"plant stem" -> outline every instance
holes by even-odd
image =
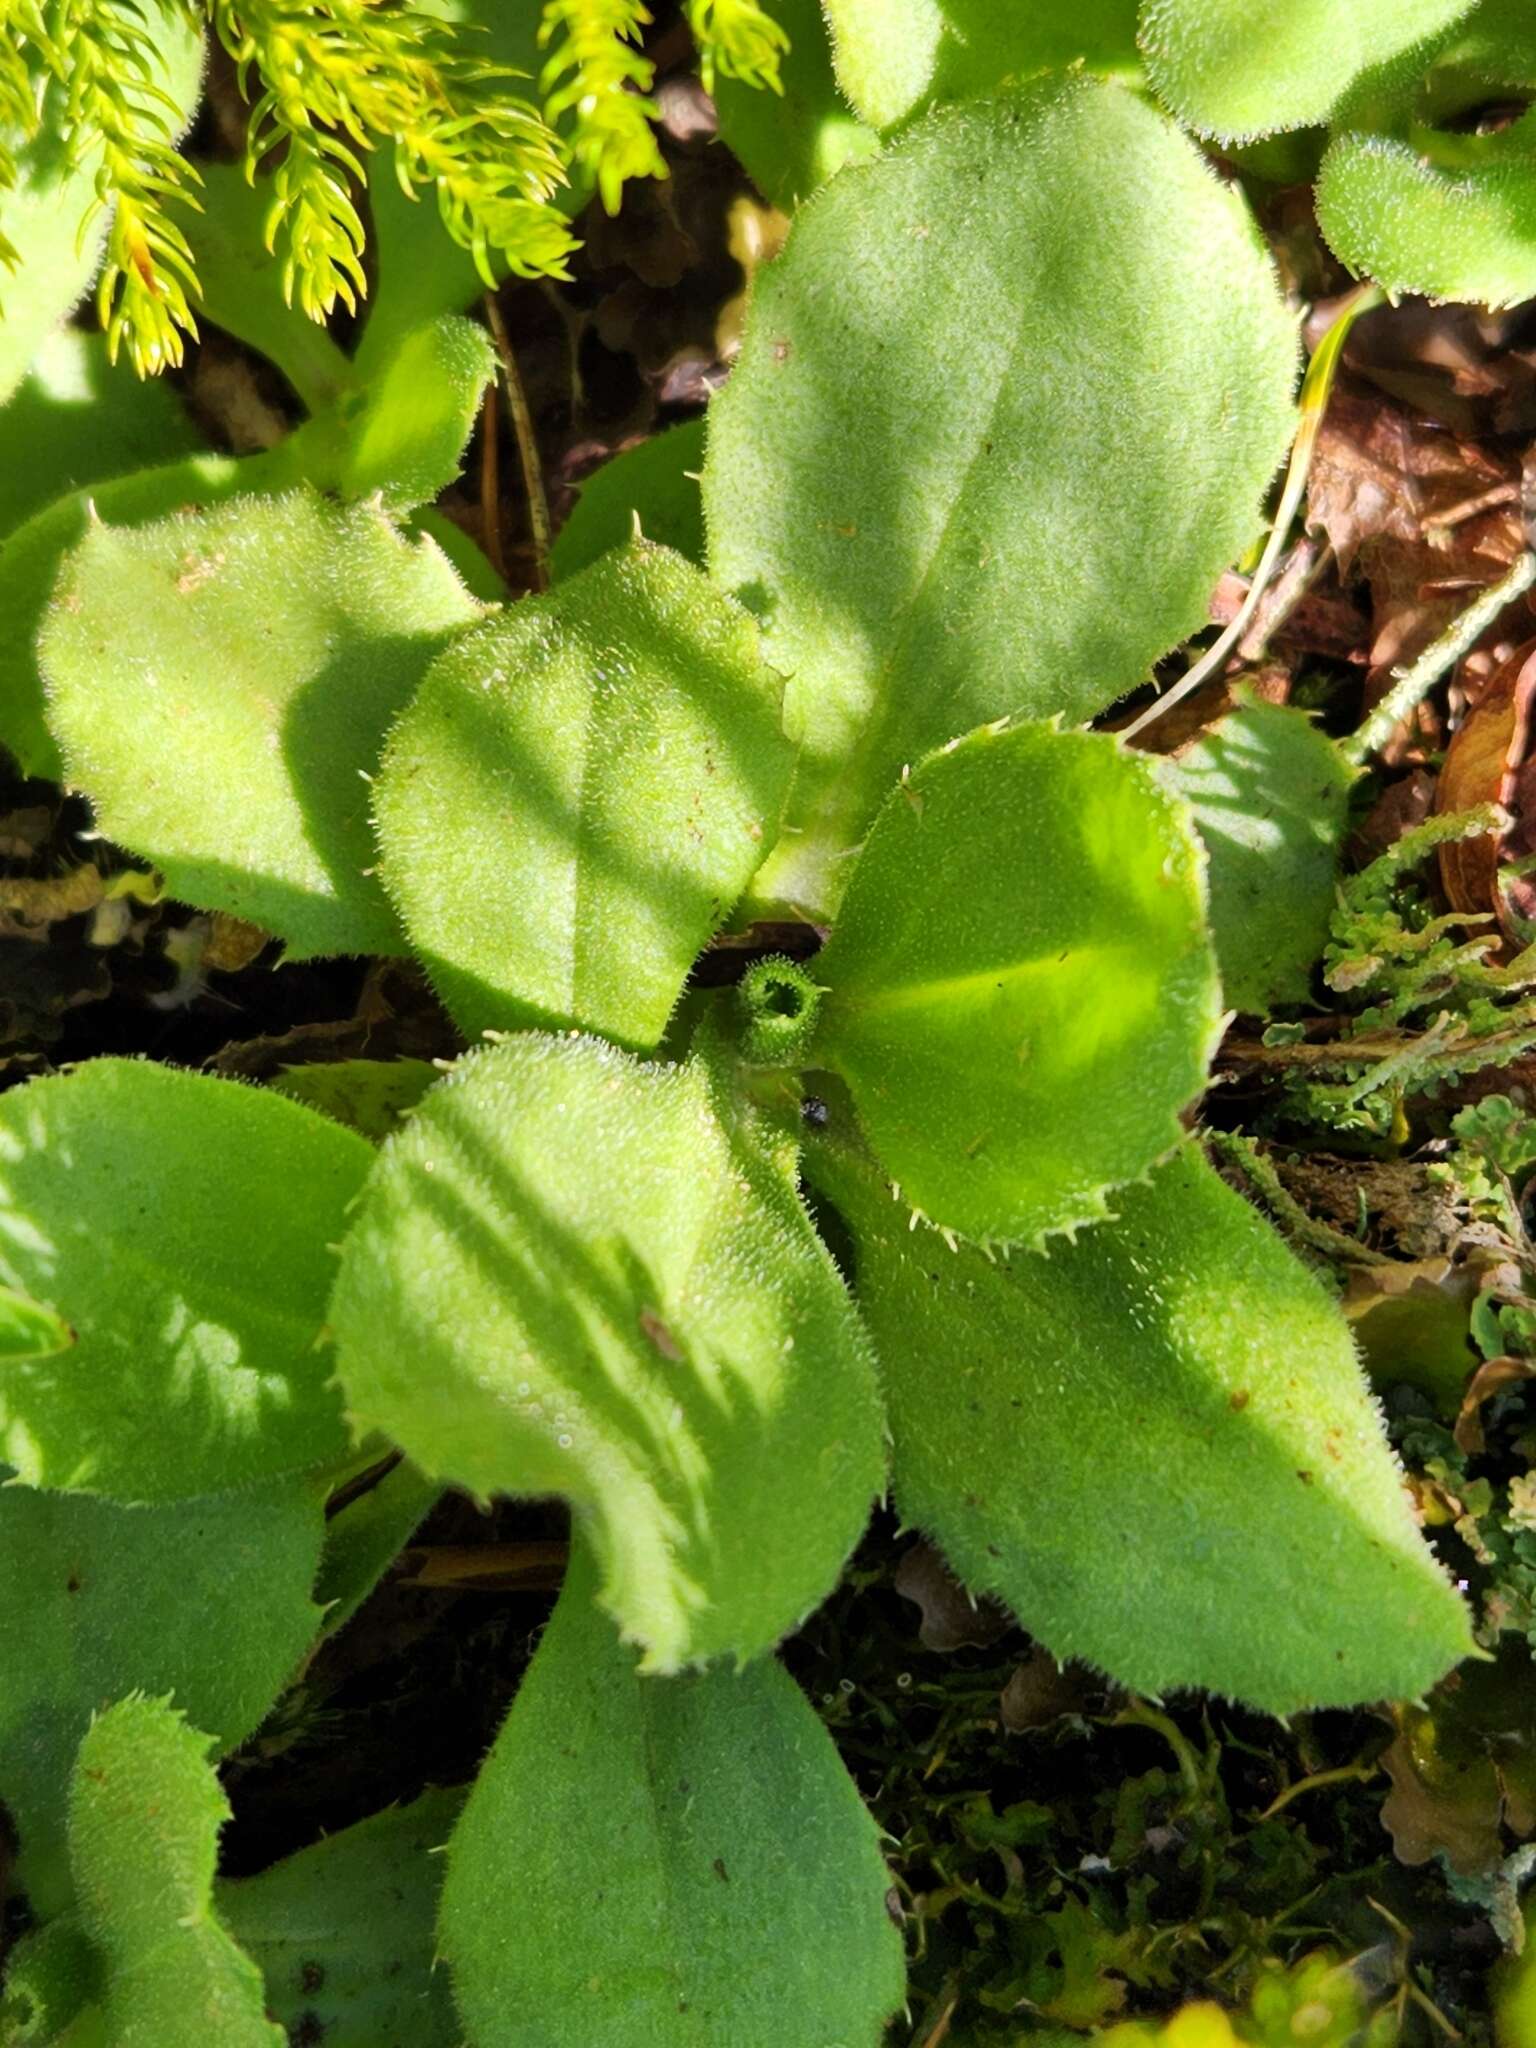
[[[1300,399],[1300,415],[1282,494],[1266,545],[1241,609],[1213,645],[1188,672],[1123,731],[1121,737],[1128,742],[1218,671],[1234,648],[1241,642],[1273,575],[1304,493],[1308,472],[1337,367],[1350,329],[1359,315],[1382,302],[1381,288],[1366,284],[1350,296],[1314,352],[1304,378]]]
[[[1392,687],[1354,734],[1339,743],[1342,756],[1356,767],[1362,767],[1372,752],[1385,743],[1397,725],[1415,709],[1435,683],[1471,648],[1505,608],[1531,588],[1536,579],[1536,555],[1526,549],[1506,575],[1456,618],[1448,629],[1408,669],[1397,673]]]
[[[526,395],[496,294],[487,292],[484,301],[490,330],[501,362],[508,401],[528,504],[533,557],[532,588],[541,593],[550,587],[550,556],[551,530],[538,447]]]

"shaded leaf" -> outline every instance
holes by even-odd
[[[1480,1282],[1477,1269],[1442,1256],[1420,1261],[1401,1261],[1357,1267],[1350,1272],[1342,1304],[1372,1383],[1383,1391],[1399,1383],[1415,1386],[1433,1401],[1436,1413],[1448,1419],[1456,1414],[1476,1358],[1469,1336],[1469,1313]]]
[[[672,552],[635,541],[544,598],[525,599],[437,659],[390,737],[374,799],[384,881],[415,947],[465,1035],[519,1023],[577,1024],[643,1049],[658,1043],[695,957],[744,889],[777,825],[793,759],[779,722],[780,679],[760,660],[754,623]]]
[[[443,1489],[403,1460],[364,1493],[327,1517],[324,1553],[315,1590],[316,1603],[324,1610],[324,1633],[331,1636],[355,1614],[443,1495]]]
[[[342,1381],[359,1427],[382,1429],[428,1473],[479,1492],[559,1493],[578,1507],[602,1562],[603,1602],[661,1672],[731,1651],[743,1656],[768,1648],[826,1594],[863,1525],[883,1468],[879,1406],[866,1344],[840,1280],[797,1198],[792,1161],[714,1088],[704,1064],[644,1066],[596,1041],[526,1035],[463,1060],[386,1145],[345,1246],[332,1312]]]
[[[1154,765],[1106,737],[1025,725],[982,731],[930,758],[888,798],[857,861],[837,925],[814,970],[826,990],[810,1058],[846,1079],[872,1147],[909,1202],[937,1222],[978,1238],[1030,1242],[1105,1213],[1105,1190],[1141,1174],[1180,1138],[1179,1113],[1200,1093],[1219,1024],[1219,992],[1205,924],[1200,854],[1183,806],[1162,789]]]
[[[836,1133],[836,1121],[807,1147],[806,1169],[853,1231],[857,1297],[876,1344],[891,1418],[894,1496],[905,1518],[931,1534],[971,1590],[997,1594],[1058,1657],[1083,1657],[1142,1692],[1198,1685],[1280,1712],[1420,1693],[1470,1647],[1467,1612],[1423,1544],[1336,1308],[1273,1232],[1189,1150],[1116,1199],[1119,1217],[1038,1255],[995,1264],[969,1247],[952,1254],[932,1231],[911,1232],[881,1180]]]
[[[10,2048],[61,2048],[78,2040],[71,2028],[88,2006],[94,2006],[100,1992],[100,1962],[72,1913],[33,1928],[8,1948],[0,1991],[0,2036]]]
[[[703,415],[667,428],[612,457],[582,482],[576,503],[554,543],[551,566],[557,582],[572,577],[609,550],[626,546],[635,536],[636,520],[646,540],[669,547],[697,565],[704,561],[704,537],[699,485],[705,450],[705,419]],[[759,90],[750,90],[754,100],[764,97]]]
[[[1278,1002],[1304,1002],[1310,991],[1312,967],[1321,956],[1336,898],[1336,879],[1353,771],[1327,736],[1301,711],[1253,701],[1243,705],[1175,759],[1168,771],[1169,783],[1190,806],[1206,850],[1211,928],[1227,1005],[1262,1015]]]
[[[65,1319],[78,1340],[56,1357],[8,1358],[0,1375],[0,1451],[27,1483],[139,1502],[187,1498],[318,1465],[347,1447],[338,1398],[316,1347],[347,1207],[361,1186],[373,1156],[363,1140],[278,1095],[146,1062],[98,1058],[66,1075],[39,1079],[0,1097],[0,1280]]]
[[[532,2038],[549,2048],[690,2048],[782,2048],[786,2037],[786,1958],[793,1958],[794,2034],[805,2041],[873,2044],[902,1994],[901,1940],[884,1904],[887,1881],[872,1824],[824,1729],[790,1678],[769,1658],[742,1670],[644,1680],[593,1600],[597,1571],[578,1548],[560,1603],[450,1843],[440,1931],[459,2009],[478,2048],[518,2048]]]
[[[0,472],[0,537],[9,533],[63,491],[170,459],[197,449],[200,440],[176,390],[164,379],[139,379],[126,364],[109,365],[104,337],[69,328],[47,335],[35,356],[28,375],[6,403],[4,418],[6,461]]]
[[[925,1542],[917,1542],[905,1552],[892,1580],[894,1589],[922,1610],[918,1636],[925,1648],[948,1653],[965,1646],[987,1646],[1014,1627],[1010,1616],[993,1602],[978,1603],[947,1569],[940,1554]]]
[[[1475,0],[1297,0],[1257,15],[1248,0],[1141,0],[1140,39],[1152,85],[1171,110],[1198,132],[1231,142],[1324,122],[1343,92],[1363,70],[1393,58],[1469,12]]]
[[[326,2048],[458,2048],[463,2036],[453,2010],[446,1970],[437,1965],[435,1923],[444,1863],[440,1851],[464,1802],[462,1791],[430,1790],[407,1806],[391,1808],[300,1850],[256,1876],[216,1887],[217,1910],[235,1940],[260,1968],[265,1981],[267,2010],[292,2042],[323,2041]]]
[[[412,1058],[382,1059],[353,1058],[282,1066],[271,1085],[276,1091],[321,1112],[375,1143],[395,1130],[440,1076],[432,1061]]]
[[[1127,92],[1077,79],[930,115],[876,162],[844,171],[798,213],[785,252],[759,276],[740,365],[713,406],[703,494],[713,573],[763,616],[767,657],[787,675],[786,724],[806,748],[785,835],[756,888],[820,913],[835,907],[851,847],[907,763],[980,723],[1014,711],[1085,718],[1140,681],[1152,661],[1204,621],[1211,586],[1256,529],[1258,497],[1286,445],[1296,358],[1293,326],[1243,208],[1171,126]]]
[[[219,1832],[230,1810],[207,1756],[210,1742],[166,1703],[137,1695],[109,1708],[94,1721],[81,1744],[70,1800],[70,1854],[79,1892],[81,1920],[102,1957],[107,2031],[114,2048],[284,2048],[288,2036],[264,2017],[264,1990],[259,1970],[231,1939],[213,1910],[212,1893]]]
[[[135,1509],[13,1485],[0,1488],[0,1640],[0,1793],[20,1838],[20,1881],[39,1917],[61,1909],[70,1896],[63,1844],[66,1792],[77,1747],[96,1708],[139,1687],[168,1694],[229,1750],[253,1731],[306,1651],[321,1620],[311,1597],[324,1531],[320,1493],[307,1482],[283,1481],[204,1500]]]
[[[290,956],[403,951],[400,929],[374,876],[366,778],[376,768],[383,737],[448,634],[481,613],[430,541],[407,545],[376,507],[338,508],[307,492],[272,499],[253,498],[131,529],[94,525],[69,558],[41,644],[54,723],[74,782],[92,797],[104,833],[156,863],[170,893],[201,908],[225,910],[286,939]]]

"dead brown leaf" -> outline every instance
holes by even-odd
[[[1490,804],[1503,805],[1514,821],[1508,831],[1492,832],[1443,846],[1438,850],[1441,882],[1452,908],[1470,914],[1495,916],[1507,935],[1513,935],[1513,917],[1536,909],[1536,895],[1527,884],[1500,885],[1500,865],[1524,851],[1529,828],[1523,831],[1522,797],[1536,796],[1536,788],[1522,788],[1531,773],[1527,761],[1536,677],[1536,639],[1519,646],[1493,673],[1464,718],[1446,755],[1437,789],[1437,809],[1442,815]]]
[[[919,1638],[926,1648],[949,1653],[965,1646],[986,1647],[1015,1627],[1011,1615],[990,1600],[975,1601],[950,1572],[936,1549],[921,1540],[906,1552],[893,1578],[896,1591],[922,1609]]]

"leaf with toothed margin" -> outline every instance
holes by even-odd
[[[219,1834],[231,1811],[208,1756],[211,1742],[166,1701],[134,1695],[99,1713],[81,1744],[70,1800],[70,1856],[79,1895],[81,1922],[102,1960],[102,1998],[108,2041],[121,2048],[286,2048],[288,2033],[266,2018],[262,1973],[225,1930],[214,1909],[213,1892]]]
[[[65,1848],[66,1795],[75,1752],[96,1708],[137,1688],[173,1694],[179,1706],[229,1751],[255,1730],[316,1637],[322,1617],[311,1595],[326,1535],[323,1488],[314,1481],[287,1479],[204,1499],[134,1508],[12,1484],[0,1486],[0,1642],[0,1795],[19,1838],[18,1884],[39,1919],[64,1909],[71,1895]]]
[[[826,1132],[808,1142],[804,1169],[852,1233],[855,1292],[876,1343],[893,1433],[893,1490],[901,1515],[933,1536],[970,1590],[999,1596],[1057,1656],[1084,1658],[1143,1693],[1196,1685],[1280,1712],[1418,1695],[1472,1649],[1468,1613],[1422,1540],[1339,1311],[1266,1223],[1190,1147],[1113,1202],[1118,1215],[1041,1254],[1017,1253],[997,1264],[971,1246],[951,1252],[931,1229],[915,1231],[857,1138],[847,1106],[834,1101]]]
[[[72,781],[92,798],[103,833],[157,865],[171,895],[202,908],[226,911],[286,939],[290,957],[403,952],[405,941],[375,874],[366,780],[377,767],[384,735],[450,633],[483,615],[431,541],[407,544],[375,505],[338,507],[305,490],[278,498],[246,498],[129,530],[95,524],[68,558],[40,646],[52,720]]]
[[[1154,764],[1109,738],[1026,724],[982,730],[930,757],[888,798],[855,865],[837,925],[814,970],[825,991],[809,1061],[845,1078],[872,1147],[911,1204],[940,1224],[979,1239],[1029,1243],[1103,1214],[1105,1190],[1142,1174],[1180,1139],[1179,1113],[1201,1092],[1219,1021],[1219,985],[1204,920],[1203,859],[1186,807],[1160,786]]]
[[[316,1347],[348,1205],[363,1184],[373,1156],[365,1140],[276,1093],[143,1061],[97,1058],[66,1074],[37,1079],[0,1096],[0,1281],[66,1322],[75,1337],[66,1349],[0,1362],[0,1453],[28,1484],[137,1502],[184,1499],[319,1466],[348,1448],[339,1399]]]
[[[466,1037],[515,1025],[578,1025],[644,1051],[659,1042],[694,960],[747,885],[777,827],[794,759],[780,722],[781,680],[760,657],[756,624],[674,551],[634,539],[550,593],[515,605],[442,653],[390,735],[374,797],[381,875],[414,945]]]
[[[766,657],[786,675],[786,725],[803,747],[783,833],[753,885],[757,901],[793,904],[823,923],[835,913],[849,855],[902,768],[958,734],[1007,713],[1086,719],[1139,683],[1163,652],[1203,624],[1213,582],[1259,528],[1259,500],[1294,427],[1295,325],[1242,200],[1158,112],[1122,88],[1056,76],[1000,98],[931,112],[872,163],[845,168],[797,212],[784,253],[759,272],[739,366],[712,405],[703,489],[711,573],[763,619]],[[935,363],[963,365],[963,373],[934,379]]]
[[[564,1494],[590,1529],[603,1572],[602,1600],[656,1671],[767,1649],[825,1596],[863,1526],[883,1473],[880,1408],[868,1347],[843,1285],[797,1196],[792,1153],[773,1143],[698,1057],[683,1066],[642,1064],[598,1041],[524,1034],[463,1060],[386,1143],[346,1241],[331,1311],[340,1377],[358,1427],[382,1429],[426,1472],[478,1493]]]
[[[449,1845],[439,1936],[459,2008],[477,2048],[783,2048],[787,2042],[873,2047],[902,1997],[902,1944],[886,1904],[888,1881],[872,1821],[817,1715],[786,1673],[767,1657],[745,1669],[645,1679],[594,1601],[597,1570],[578,1541],[561,1599]]]

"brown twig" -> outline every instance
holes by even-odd
[[[496,294],[486,293],[484,300],[488,323],[501,363],[508,405],[517,446],[528,505],[533,558],[532,588],[542,593],[550,587],[551,528],[538,448],[527,398]]]

